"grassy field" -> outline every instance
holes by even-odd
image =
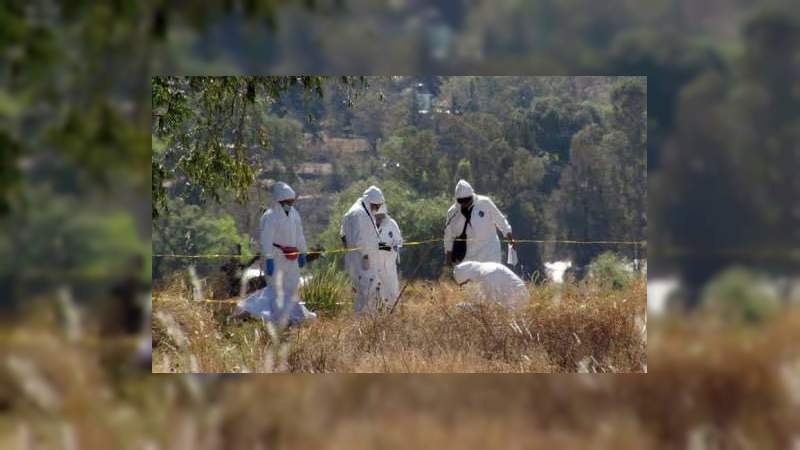
[[[138,450],[142,449],[215,450],[289,448],[294,449],[521,448],[540,449],[796,449],[800,431],[800,313],[788,310],[756,326],[724,325],[699,315],[675,317],[650,328],[648,341],[649,373],[624,375],[543,375],[522,377],[501,375],[385,376],[342,375],[324,376],[283,375],[261,376],[166,376],[135,372],[124,364],[125,349],[110,341],[101,344],[92,341],[70,342],[55,326],[29,322],[24,316],[5,327],[0,339],[0,448],[21,449]]]
[[[324,315],[314,322],[280,332],[255,320],[240,322],[227,321],[233,304],[192,302],[186,289],[174,288],[155,293],[153,299],[154,372],[434,372],[646,372],[646,282],[638,279],[621,289],[605,288],[596,283],[532,286],[529,307],[513,313],[501,307],[482,304],[472,308],[458,307],[471,293],[449,282],[417,282],[409,286],[399,307],[393,313],[356,317],[347,306],[337,314]]]
[[[291,374],[266,376],[154,375],[134,368],[130,361],[135,345],[127,339],[96,335],[88,326],[81,337],[71,340],[56,316],[43,309],[6,320],[0,333],[0,448],[18,449],[147,450],[319,449],[496,448],[523,449],[793,449],[800,438],[800,311],[787,307],[757,322],[729,322],[711,311],[669,316],[649,324],[647,332],[648,374],[600,375],[596,374],[517,376],[498,375],[384,376],[344,375],[316,376]],[[606,290],[590,284],[543,287],[532,290],[530,309],[514,319],[492,309],[479,318],[453,306],[466,295],[449,284],[419,284],[410,288],[407,306],[390,317],[356,319],[345,312],[287,332],[273,352],[269,330],[255,322],[225,325],[223,306],[189,302],[186,294],[160,292],[153,302],[163,317],[155,322],[156,367],[172,370],[230,368],[241,370],[432,370],[436,369],[521,370],[515,363],[527,356],[533,361],[522,368],[573,371],[634,370],[644,363],[644,349],[618,342],[642,343],[635,317],[643,312],[644,285],[637,282],[621,290]]]

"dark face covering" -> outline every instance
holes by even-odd
[[[460,206],[461,212],[465,217],[469,217],[471,211],[471,207],[473,202],[473,198],[471,195],[470,197],[458,198],[457,201]]]
[[[294,202],[293,200],[288,200],[290,201],[283,201],[279,202],[279,203],[287,216],[288,216],[291,210],[292,206]]]

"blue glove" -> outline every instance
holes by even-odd
[[[301,253],[299,256],[298,260],[299,268],[303,268],[306,264],[307,260],[306,254],[305,253]]]
[[[266,275],[268,276],[272,276],[274,272],[274,260],[271,258],[266,260]]]

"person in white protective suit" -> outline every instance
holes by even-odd
[[[381,189],[371,185],[344,215],[340,230],[340,237],[345,248],[349,249],[345,256],[345,265],[356,291],[356,299],[353,310],[358,313],[377,310],[379,305],[378,290],[379,281],[377,271],[379,234],[375,221],[374,215],[385,202]]]
[[[447,212],[444,239],[445,258],[448,266],[464,261],[491,262],[500,263],[502,258],[500,242],[497,235],[499,230],[512,246],[514,245],[511,226],[492,200],[485,196],[475,194],[470,184],[464,180],[460,180],[455,189],[455,197],[456,201]],[[466,243],[466,251],[463,252],[463,243]],[[459,245],[462,251],[459,253]]]
[[[456,265],[453,271],[454,280],[461,286],[472,284],[476,285],[481,300],[492,301],[508,307],[517,307],[525,305],[529,300],[529,294],[524,282],[505,265],[494,262],[481,262],[467,261]]]
[[[398,225],[395,220],[388,215],[388,211],[384,203],[375,215],[379,233],[379,249],[377,263],[377,269],[380,282],[380,294],[384,303],[387,307],[391,308],[398,298],[400,291],[398,274],[399,254],[399,250],[403,243],[402,235]]]
[[[299,213],[293,206],[296,195],[293,189],[286,183],[278,182],[273,186],[273,196],[274,204],[260,218],[260,241],[267,287],[252,294],[238,305],[237,314],[248,313],[265,320],[281,324],[297,323],[317,317],[314,313],[308,311],[300,301],[299,294],[300,268],[305,266],[307,259],[307,246]]]

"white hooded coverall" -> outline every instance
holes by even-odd
[[[472,284],[477,284],[482,299],[495,302],[510,307],[522,306],[528,302],[529,294],[524,282],[508,268],[502,264],[493,262],[481,262],[467,261],[459,264],[455,267],[453,273],[455,281],[460,284],[468,281]]]
[[[297,257],[290,259],[275,244],[285,247],[296,247],[299,253],[307,253],[307,246],[300,216],[295,207],[290,207],[288,214],[278,202],[295,198],[295,193],[286,183],[278,182],[273,189],[274,204],[260,218],[260,240],[262,256],[265,262],[269,259],[274,260],[274,272],[272,276],[265,275],[267,282],[267,287],[253,294],[240,303],[240,308],[252,314],[274,322],[285,320],[292,323],[315,317],[314,313],[309,312],[299,300],[299,287],[300,275]]]
[[[378,290],[377,257],[379,237],[373,214],[370,210],[370,204],[384,204],[384,197],[379,188],[371,185],[364,193],[351,207],[344,216],[340,230],[340,236],[345,238],[347,249],[355,249],[346,253],[345,258],[345,267],[350,276],[356,290],[356,299],[354,308],[357,313],[369,310],[376,310],[378,306]],[[363,262],[365,255],[368,259],[366,270]]]
[[[383,300],[390,309],[399,296],[400,290],[398,274],[399,254],[399,249],[403,244],[403,240],[401,232],[395,220],[388,215],[388,212],[384,203],[377,213],[386,215],[378,227],[380,239],[380,242],[391,248],[391,250],[380,250],[378,253],[378,261],[377,266],[380,283],[380,293]]]
[[[467,251],[463,261],[494,262],[500,263],[502,259],[500,241],[497,235],[498,230],[505,236],[512,231],[510,224],[491,199],[485,196],[475,194],[471,186],[465,180],[460,180],[456,185],[455,198],[473,197],[473,205],[469,224],[466,229],[467,243]],[[444,240],[444,248],[446,253],[452,251],[454,240],[463,232],[466,219],[460,210],[460,205],[456,202],[447,212]]]

